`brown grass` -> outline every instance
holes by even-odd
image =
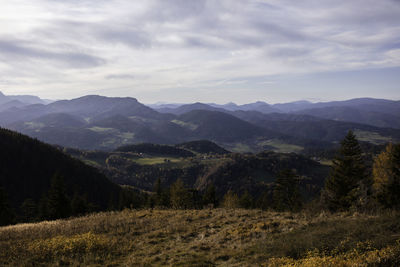
[[[386,251],[396,251],[396,239],[400,238],[400,230],[397,226],[399,217],[395,214],[376,216],[345,214],[310,216],[299,214],[268,212],[258,210],[226,209],[208,210],[125,210],[121,212],[105,212],[72,219],[11,226],[0,228],[0,266],[38,266],[59,265],[82,266],[163,266],[167,265],[180,266],[246,266],[275,265],[310,262],[306,259],[323,260],[327,257],[341,257],[369,241],[369,249],[364,249],[360,255],[385,249],[386,256],[391,254]],[[368,225],[369,232],[364,227],[361,233],[359,224]],[[374,234],[389,236],[380,239]],[[329,242],[328,247],[323,247],[323,242]],[[315,235],[314,239],[309,237],[307,233]]]

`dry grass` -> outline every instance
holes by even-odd
[[[0,265],[11,266],[36,266],[59,265],[82,266],[213,266],[217,265],[230,266],[291,265],[295,264],[306,265],[311,262],[318,263],[326,261],[339,262],[350,259],[361,261],[368,259],[377,261],[380,256],[388,258],[399,256],[399,244],[395,244],[400,230],[397,226],[399,215],[371,216],[344,214],[316,216],[309,217],[304,214],[298,214],[267,212],[256,210],[234,210],[216,209],[212,210],[144,210],[100,213],[79,218],[32,224],[23,224],[0,228]],[[353,236],[352,231],[358,228],[357,223],[369,225],[374,233],[390,235],[382,239],[368,232],[357,240],[359,233]],[[317,239],[325,230],[326,234],[321,240],[328,238],[332,240],[327,248],[315,241],[312,245],[305,232],[315,233]],[[354,242],[343,244],[350,236]],[[384,224],[380,232],[377,227]],[[283,241],[293,243],[292,247]],[[342,229],[339,225],[349,226]],[[294,248],[297,253],[292,255]],[[329,235],[337,236],[332,239]]]

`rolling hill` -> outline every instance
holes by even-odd
[[[180,116],[176,119],[177,123],[183,121],[182,125],[188,125],[187,128],[191,129],[193,135],[198,139],[204,139],[213,140],[221,142],[232,142],[249,139],[260,136],[271,136],[275,137],[278,135],[270,131],[266,131],[259,127],[239,119],[231,115],[222,112],[201,110],[194,110]]]
[[[199,153],[204,154],[226,154],[230,152],[227,150],[210,141],[206,140],[195,140],[197,141],[193,141],[182,143],[175,146],[182,148]]]
[[[199,140],[173,146],[169,145],[143,144],[125,146],[111,152],[82,151],[66,149],[66,151],[75,157],[95,166],[113,181],[123,185],[128,185],[140,190],[152,191],[157,179],[161,180],[162,186],[167,187],[174,183],[177,179],[181,179],[188,187],[204,192],[209,184],[215,184],[218,199],[222,197],[228,190],[233,190],[238,193],[248,191],[254,196],[258,196],[264,192],[269,190],[275,180],[277,175],[281,170],[288,169],[295,170],[301,177],[301,185],[303,194],[306,200],[320,191],[330,168],[304,156],[291,153],[262,152],[256,155],[252,154],[247,155],[227,152],[212,142]],[[198,152],[195,154],[182,146],[194,148],[199,151],[208,151],[202,153]],[[216,153],[209,153],[211,147]]]
[[[385,113],[384,114],[385,110],[380,111],[368,110],[364,110],[364,108],[348,106],[334,106],[330,107],[315,108],[303,110],[296,112],[296,114],[303,114],[315,116],[326,119],[338,121],[355,122],[355,123],[366,124],[378,127],[388,127],[393,128],[400,129],[400,110],[396,115],[389,113]]]
[[[4,129],[0,129],[0,161],[2,166],[0,169],[0,185],[7,193],[9,201],[17,213],[21,213],[20,206],[26,199],[30,199],[38,205],[41,198],[46,195],[50,187],[51,181],[55,175],[63,178],[67,195],[71,198],[76,194],[85,198],[99,209],[102,210],[106,209],[110,203],[116,202],[120,191],[120,187],[109,180],[96,169],[85,164],[63,153],[55,147],[48,145],[24,135]]]

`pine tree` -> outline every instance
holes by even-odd
[[[266,210],[270,209],[273,205],[273,196],[271,192],[267,190],[264,190],[263,192],[258,198],[256,202],[256,207],[262,209],[262,210]]]
[[[0,189],[0,226],[8,225],[14,223],[15,217],[15,215],[12,209],[9,204],[7,195],[5,191],[1,186]]]
[[[48,218],[51,219],[65,218],[71,215],[71,208],[70,201],[66,194],[66,189],[63,177],[58,174],[56,174],[52,177],[51,186],[49,190],[47,199],[48,201]]]
[[[328,208],[333,211],[349,209],[353,204],[355,204],[360,186],[364,183],[364,187],[368,187],[368,178],[366,174],[366,168],[362,156],[362,152],[359,144],[355,136],[352,131],[349,131],[345,138],[341,142],[341,146],[333,162],[331,173],[325,184],[325,192],[324,192]]]
[[[25,199],[23,203],[21,205],[21,209],[23,216],[23,218],[22,219],[26,222],[32,222],[38,219],[38,208],[34,200],[30,198],[26,199]]]
[[[216,192],[214,184],[213,185],[212,183],[208,185],[204,193],[203,198],[203,205],[210,205],[210,204],[214,207],[216,207],[218,203],[217,204]]]
[[[299,210],[302,205],[301,195],[299,191],[298,178],[292,170],[287,169],[280,172],[275,182],[275,188],[274,186],[273,196],[274,208],[279,211],[283,211],[287,210],[291,211],[295,211]]]
[[[75,194],[71,202],[72,215],[78,216],[76,215],[82,215],[88,212],[88,205],[86,200],[87,199],[83,197],[78,195],[79,194]]]
[[[49,210],[48,199],[46,195],[42,195],[42,196],[39,201],[38,208],[38,218],[41,220],[45,220],[49,219]]]
[[[249,194],[250,193],[246,190],[241,196],[239,200],[239,205],[240,207],[245,209],[249,209],[253,207],[253,201],[254,203],[253,197]]]
[[[162,179],[158,178],[155,183],[154,186],[154,190],[153,190],[155,194],[153,196],[153,200],[152,198],[151,202],[154,203],[149,205],[156,206],[162,206],[163,189],[161,184],[161,180]]]

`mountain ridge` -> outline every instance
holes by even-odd
[[[400,118],[388,114],[397,110],[399,101],[378,100],[371,111],[365,111],[374,99],[364,98],[345,101],[346,106],[340,106],[340,101],[332,102],[335,107],[320,107],[327,112],[311,110],[291,112],[274,112],[273,106],[261,101],[246,105],[227,104],[231,110],[202,103],[196,103],[177,107],[174,113],[161,113],[139,102],[135,97],[108,97],[96,95],[88,95],[76,99],[55,101],[49,104],[37,104],[11,108],[0,112],[0,125],[29,135],[49,143],[78,148],[111,150],[124,145],[147,142],[161,144],[174,144],[204,139],[216,142],[226,149],[236,151],[260,151],[267,148],[279,151],[300,151],[306,147],[325,147],[333,144],[342,138],[343,132],[355,129],[366,142],[381,143],[400,140]],[[329,103],[315,103],[300,101],[286,104],[291,105],[329,105]],[[383,105],[388,105],[387,113],[374,111],[379,109]],[[348,103],[357,103],[354,107]]]

